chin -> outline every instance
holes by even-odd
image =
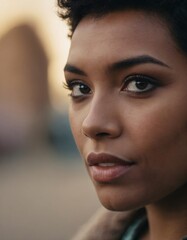
[[[128,203],[125,201],[121,202],[115,199],[116,200],[110,199],[103,199],[99,198],[100,201],[103,206],[107,209],[113,211],[125,211],[134,210],[144,207],[144,205],[132,203]]]
[[[98,190],[97,189],[97,194],[100,201],[103,206],[109,210],[114,211],[125,211],[138,209],[143,207],[147,204],[146,203],[145,199],[139,198],[137,197],[139,196],[133,196],[130,194],[118,193],[109,189],[102,189]]]

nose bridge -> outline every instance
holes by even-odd
[[[92,121],[92,117],[93,118],[95,123],[100,124],[98,123],[106,122],[106,118],[108,121],[109,122],[112,115],[112,111],[113,107],[112,108],[113,103],[109,100],[111,99],[106,97],[107,96],[102,96],[104,97],[94,99],[91,105],[88,113],[87,118],[88,121]]]
[[[117,109],[115,105],[115,101],[111,99],[110,95],[105,95],[99,94],[101,95],[94,96],[92,100],[82,125],[83,131],[85,135],[91,138],[94,138],[100,136],[107,136],[114,137],[118,135],[120,131],[119,130],[120,127],[118,121],[117,113]]]

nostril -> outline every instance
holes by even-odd
[[[104,132],[99,132],[101,133],[97,133],[96,136],[98,137],[102,137],[109,136],[111,134]]]
[[[100,138],[110,136],[110,134],[106,132],[103,132],[93,133],[93,136],[92,133],[90,134],[83,132],[84,136],[91,138],[98,138],[102,137]]]

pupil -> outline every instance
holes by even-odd
[[[143,90],[147,87],[148,83],[147,81],[137,81],[136,83],[136,87],[141,90]]]
[[[86,94],[88,94],[90,91],[89,87],[88,87],[84,85],[80,85],[80,89],[81,93]]]

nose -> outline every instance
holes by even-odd
[[[102,99],[93,99],[90,105],[89,106],[86,116],[83,121],[82,126],[82,128],[83,134],[91,139],[97,140],[102,138],[116,138],[121,135],[122,129],[121,125],[120,124],[120,119],[118,115],[118,111],[115,103],[109,99],[106,98]]]

